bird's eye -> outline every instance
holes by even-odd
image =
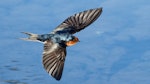
[[[73,35],[70,40],[72,41],[72,39],[73,41],[75,37]]]

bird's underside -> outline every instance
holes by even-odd
[[[58,26],[49,34],[42,34],[43,36],[44,37],[40,37],[41,35],[31,33],[23,32],[24,33],[30,36],[27,38],[21,38],[24,40],[35,41],[39,41],[43,43],[44,43],[43,60],[43,65],[47,72],[53,76],[56,80],[60,80],[63,72],[63,70],[66,54],[66,47],[70,45],[70,46],[76,44],[74,43],[78,42],[78,38],[73,36],[74,33],[78,32],[86,27],[92,23],[99,17],[102,12],[102,8],[95,8],[97,9],[92,9],[81,12],[69,17]],[[53,36],[45,36],[50,34],[55,35]],[[56,42],[57,39],[60,39],[60,41]],[[54,36],[56,35],[61,35],[57,37],[56,37]],[[67,37],[63,37],[66,35],[68,35]],[[71,38],[67,40],[64,40],[68,38]],[[63,43],[63,47],[62,45]]]

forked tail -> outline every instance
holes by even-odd
[[[20,38],[21,40],[32,41],[38,41],[37,38],[38,38],[38,34],[35,34],[27,32],[20,32],[29,36],[28,38]]]

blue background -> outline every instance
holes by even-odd
[[[0,84],[150,84],[150,0],[85,0],[73,0],[37,0],[1,0],[0,3]],[[45,70],[43,69],[42,60],[43,44],[32,42],[28,42],[17,39],[26,36],[19,32],[31,32],[39,34],[49,33],[57,26],[69,16],[82,11],[93,8],[99,7],[103,7],[103,12],[99,19],[89,26],[84,30],[74,35],[79,38],[81,42],[74,46],[67,48],[67,56],[64,69],[63,75],[61,80],[57,81],[47,74]]]

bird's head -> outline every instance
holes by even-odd
[[[66,45],[69,46],[75,45],[77,42],[80,42],[78,38],[74,36],[72,40],[66,42]]]

